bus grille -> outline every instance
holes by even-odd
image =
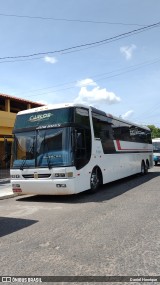
[[[32,179],[33,178],[34,180],[34,174],[25,174],[27,175],[23,175],[22,174],[23,178],[28,179]],[[51,175],[52,174],[38,174],[38,178],[49,178]]]

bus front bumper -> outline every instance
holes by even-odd
[[[45,195],[65,195],[74,194],[76,193],[75,189],[74,178],[70,179],[53,179],[47,180],[43,179],[23,180],[18,179],[16,180],[11,180],[12,188],[13,192],[18,194],[22,194]]]

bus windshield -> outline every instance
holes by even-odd
[[[65,128],[58,128],[41,130],[37,130],[28,132],[16,133],[13,147],[14,151],[13,152],[13,156],[12,167],[21,169],[25,168],[46,167],[50,167],[48,168],[59,166],[69,166],[73,164],[73,158],[71,146],[71,130],[70,126]]]

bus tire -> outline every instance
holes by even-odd
[[[147,174],[150,167],[149,165],[149,161],[147,159],[146,162],[145,167],[146,165],[145,170],[146,175]]]
[[[102,174],[100,168],[97,166],[95,166],[92,171],[90,181],[90,187],[89,192],[91,193],[95,193],[100,186],[101,184],[102,186]]]
[[[141,175],[144,175],[146,172],[146,168],[144,160],[141,162]]]
[[[154,161],[154,165],[157,166],[158,162],[156,161]]]

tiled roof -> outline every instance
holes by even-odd
[[[29,103],[33,105],[39,106],[43,106],[44,104],[36,102],[30,101],[31,100],[27,100],[20,98],[16,97],[5,94],[0,93],[0,98],[5,98],[13,100],[20,102],[27,103]]]

